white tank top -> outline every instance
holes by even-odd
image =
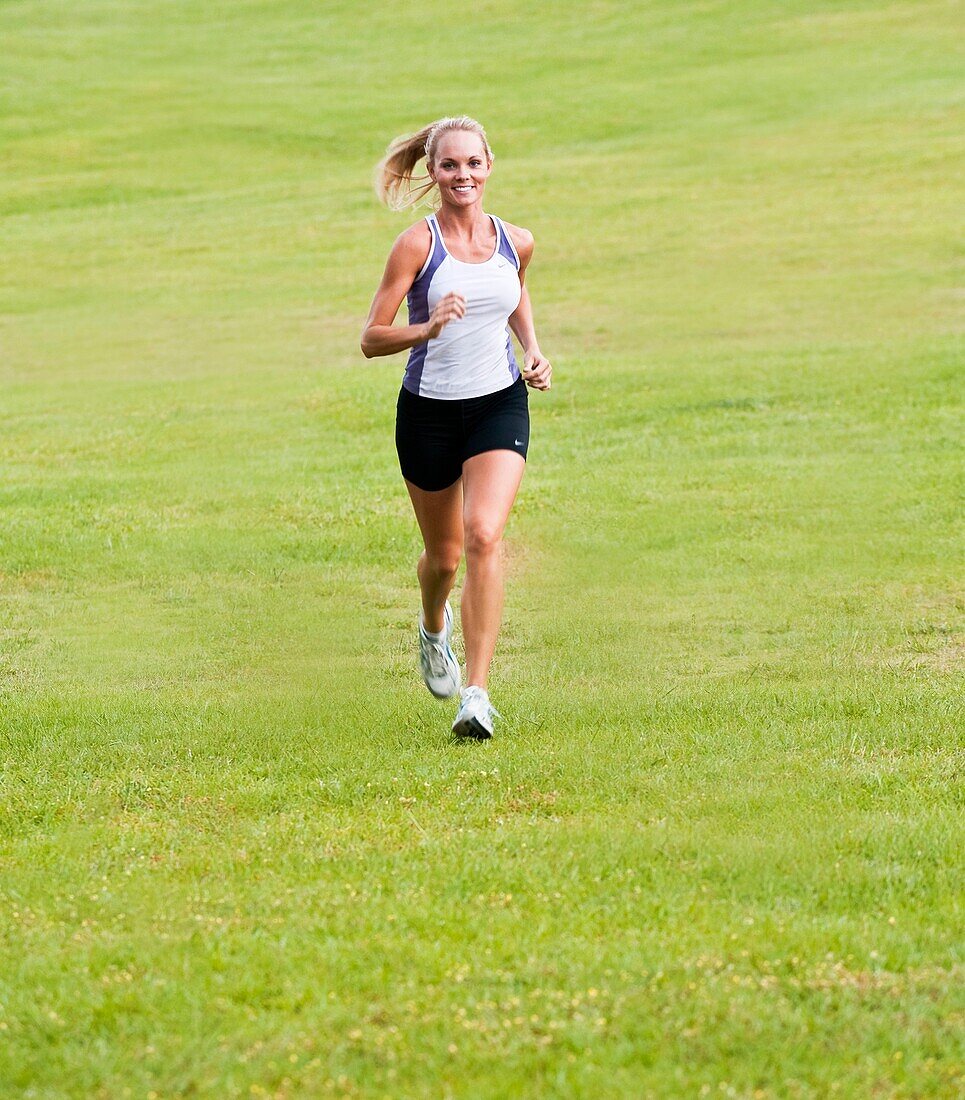
[[[403,380],[404,387],[417,395],[440,399],[458,399],[482,396],[509,387],[520,375],[507,322],[520,303],[519,256],[501,220],[489,214],[497,233],[493,254],[480,264],[457,260],[447,251],[435,214],[426,217],[431,236],[428,258],[407,295],[409,324],[425,323],[439,300],[453,290],[467,298],[466,316],[448,323],[439,336],[411,349]]]

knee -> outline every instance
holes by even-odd
[[[426,561],[430,568],[440,576],[453,575],[457,572],[461,558],[462,546],[456,541],[444,543],[433,548],[431,552],[426,549]]]
[[[484,520],[468,523],[466,531],[466,548],[467,556],[488,556],[499,552],[502,538],[502,532],[500,528]]]

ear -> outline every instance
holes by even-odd
[[[427,157],[425,161],[427,173],[431,179],[435,180],[435,174],[431,159]]]

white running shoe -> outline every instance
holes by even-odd
[[[480,687],[472,685],[462,690],[460,707],[452,727],[453,734],[458,737],[482,740],[491,738],[493,731],[493,717],[501,717],[491,704],[487,691]]]
[[[437,698],[450,698],[459,693],[461,685],[461,677],[459,665],[451,646],[453,619],[451,608],[447,600],[444,615],[444,629],[442,641],[435,641],[426,636],[421,609],[419,615],[420,665],[423,678],[430,692]]]

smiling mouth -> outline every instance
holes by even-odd
[[[473,185],[457,185],[452,188],[456,191],[468,192],[474,189]]]

